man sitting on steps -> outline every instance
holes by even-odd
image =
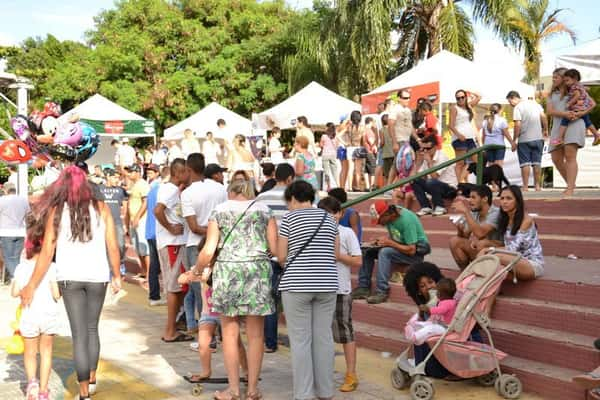
[[[503,237],[497,230],[500,213],[500,209],[492,204],[492,193],[489,187],[485,185],[477,185],[471,190],[468,201],[470,210],[463,201],[456,201],[453,206],[453,210],[462,215],[456,220],[457,236],[450,237],[450,249],[456,263],[461,270],[467,267],[471,261],[475,259],[480,250],[486,247],[498,247],[503,246]]]
[[[373,245],[364,251],[363,264],[359,272],[359,286],[352,293],[353,299],[367,299],[367,303],[376,304],[385,302],[389,295],[389,282],[393,264],[411,265],[423,261],[425,255],[430,253],[431,249],[422,225],[418,217],[411,211],[402,207],[390,205],[385,200],[377,200],[372,204],[370,212],[376,223],[385,226],[389,232],[389,237],[382,237],[374,241]],[[378,262],[378,266],[376,290],[375,294],[370,295],[371,279],[376,258]]]

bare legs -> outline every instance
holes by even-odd
[[[362,189],[362,182],[364,178],[363,173],[364,159],[358,158],[353,160],[354,164],[354,170],[353,174],[352,187],[353,191],[360,190]]]
[[[348,160],[342,160],[340,161],[341,165],[341,169],[339,179],[339,187],[344,188],[342,189],[346,190],[346,185],[348,174],[349,167],[349,163]]]
[[[577,156],[578,148],[576,144],[567,144],[553,151],[551,155],[554,165],[559,172],[561,176],[565,181],[567,185],[567,189],[563,193],[568,196],[573,195],[576,185],[576,180],[578,172]]]
[[[465,168],[466,164],[464,160],[463,161],[459,161],[455,163],[455,173],[459,183],[464,183],[463,176],[463,171]],[[455,157],[459,157],[465,154],[467,152],[464,150],[459,150],[455,149]]]
[[[52,361],[53,335],[45,335],[43,334],[34,338],[24,338],[25,344],[24,361],[27,380],[29,382],[37,378],[37,359],[38,347],[40,354],[40,392],[45,394],[48,390],[48,384],[51,371]]]
[[[182,292],[167,292],[167,320],[163,337],[166,341],[174,339],[177,335],[176,324],[176,317],[179,310],[183,302],[184,296]]]

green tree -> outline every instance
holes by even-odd
[[[549,10],[549,0],[516,0],[516,5],[512,12],[507,14],[507,31],[503,33],[504,38],[524,52],[524,65],[526,73],[526,81],[530,83],[539,83],[540,67],[542,60],[542,56],[541,47],[543,42],[553,37],[560,35],[568,35],[575,45],[576,40],[576,36],[573,30],[557,18],[565,9]]]
[[[32,38],[25,42],[20,55],[9,57],[9,67],[31,78],[36,86],[36,99],[50,98],[61,102],[65,110],[96,93],[100,93],[134,112],[155,120],[159,129],[167,127],[191,114],[212,101],[216,101],[248,117],[250,112],[265,109],[284,98],[287,92],[283,62],[287,55],[295,52],[296,41],[288,25],[294,23],[297,13],[285,5],[283,0],[260,2],[253,0],[120,0],[113,9],[104,11],[95,18],[95,28],[86,34],[87,45],[59,42],[50,36],[44,40]],[[39,52],[43,57],[36,70],[32,52]]]

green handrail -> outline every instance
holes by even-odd
[[[459,157],[449,160],[411,176],[400,180],[392,184],[358,197],[343,204],[342,203],[342,208],[350,207],[384,193],[397,187],[401,186],[428,175],[439,170],[471,157],[477,154],[477,165],[476,169],[477,175],[477,184],[481,184],[483,176],[484,151],[489,150],[495,150],[505,148],[505,146],[493,144],[489,144],[474,149]]]

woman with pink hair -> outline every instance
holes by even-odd
[[[95,392],[96,376],[100,348],[98,325],[108,283],[110,282],[114,293],[121,289],[120,256],[114,223],[109,207],[94,198],[92,188],[83,171],[74,164],[64,169],[57,180],[49,186],[34,207],[34,212],[38,213],[45,226],[43,245],[30,280],[20,293],[23,307],[31,303],[33,294],[48,270],[54,254],[56,254],[56,277],[68,316],[72,334],[74,359],[79,385],[79,399],[86,399]]]

